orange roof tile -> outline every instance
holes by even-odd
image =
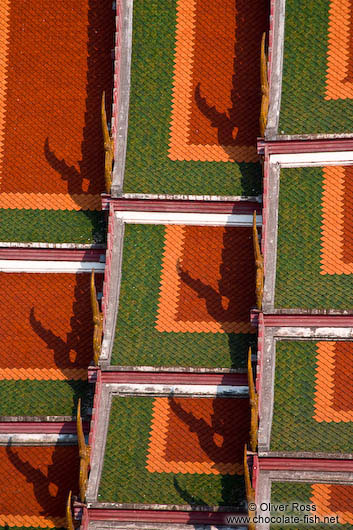
[[[76,274],[4,273],[0,273],[0,289],[3,301],[0,308],[0,378],[15,378],[62,379],[68,377],[74,379],[86,378],[86,369],[92,358],[92,341],[93,331],[90,301],[90,275],[82,273]],[[102,279],[102,275],[97,275],[98,286]]]
[[[17,207],[41,208],[46,194],[59,194],[58,201],[59,208],[73,207],[73,209],[97,208],[100,193],[104,188],[104,161],[100,116],[101,93],[105,89],[110,100],[112,84],[112,68],[111,51],[113,47],[114,19],[110,0],[63,0],[53,8],[51,0],[44,0],[39,3],[34,0],[27,0],[18,4],[8,1],[7,16],[7,39],[0,51],[0,65],[6,73],[4,88],[6,97],[0,101],[0,135],[2,142],[0,161],[0,191],[18,202]],[[25,194],[28,206],[17,196],[12,195]]]
[[[65,507],[68,494],[70,489],[77,494],[78,476],[78,446],[72,446],[8,447],[0,447],[0,525],[46,527],[65,526]]]
[[[243,474],[242,458],[244,445],[248,440],[249,434],[249,399],[203,398],[156,398],[154,404],[147,464],[147,469],[151,472],[225,474]]]

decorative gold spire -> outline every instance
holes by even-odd
[[[251,450],[255,452],[257,448],[258,432],[258,396],[255,389],[255,385],[253,375],[252,365],[251,358],[251,348],[249,348],[248,357],[248,382],[250,402],[251,412],[250,438],[250,444]]]
[[[105,181],[106,189],[107,193],[110,193],[112,181],[112,170],[114,155],[114,139],[110,136],[107,123],[107,119],[105,105],[105,91],[102,95],[101,108],[101,116],[103,136],[104,143],[105,157]]]
[[[265,52],[266,33],[263,33],[261,43],[261,54],[260,67],[261,89],[262,95],[260,117],[259,122],[260,130],[260,134],[262,137],[264,136],[267,123],[268,112],[269,102],[269,85],[267,75],[267,56]]]
[[[248,514],[251,521],[256,514],[256,510],[250,509],[251,505],[255,503],[255,491],[252,486],[251,482],[250,473],[247,461],[247,447],[245,444],[244,449],[244,475],[245,481],[246,497],[248,505]],[[252,521],[248,525],[248,530],[255,530],[255,525]]]
[[[253,239],[254,253],[256,269],[256,297],[257,307],[260,311],[262,307],[263,290],[264,284],[264,262],[263,257],[261,253],[257,228],[256,223],[256,211],[254,211],[253,216]]]
[[[84,502],[86,491],[88,479],[88,472],[90,460],[90,447],[86,444],[83,430],[81,414],[81,398],[78,402],[77,413],[77,431],[79,454],[80,462],[79,485],[80,497],[82,502]]]
[[[103,329],[103,314],[104,313],[100,312],[99,305],[97,298],[95,283],[94,268],[91,273],[91,284],[90,288],[91,296],[91,303],[93,318],[94,329],[93,338],[93,346],[94,362],[96,366],[98,366],[99,356],[100,356],[102,339]]]
[[[71,508],[71,497],[72,493],[70,490],[69,494],[66,507],[66,516],[67,530],[74,530],[74,526],[72,513]]]

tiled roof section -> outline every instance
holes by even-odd
[[[86,379],[85,371],[92,359],[92,341],[93,333],[92,314],[90,304],[90,275],[86,273],[71,274],[19,273],[9,273],[1,272],[0,277],[0,289],[3,296],[3,302],[0,306],[0,379],[32,379],[34,374],[36,379],[67,379],[69,374],[74,379]],[[97,282],[102,283],[102,275],[97,275]]]
[[[234,399],[156,398],[153,408],[153,418],[151,424],[150,441],[148,453],[147,466],[148,471],[153,472],[224,474],[243,474],[242,454],[244,445],[248,441],[249,431],[249,404],[248,399],[238,400]],[[233,418],[231,422],[227,421],[229,417]]]
[[[161,279],[161,292],[159,302],[158,318],[156,326],[159,331],[192,332],[253,332],[248,316],[250,308],[255,305],[254,280],[255,273],[252,252],[251,230],[247,228],[239,228],[184,226],[172,226],[166,226]]]
[[[105,222],[104,213],[99,211],[37,210],[0,209],[0,242],[36,242],[59,243],[96,244],[105,244]]]
[[[338,523],[331,525],[336,529],[351,530],[353,521],[352,503],[353,497],[353,486],[340,484],[301,483],[295,482],[273,482],[271,489],[271,503],[275,505],[283,504],[287,504],[291,505],[292,501],[306,506],[315,505],[316,511],[294,512],[290,514],[303,517],[306,513],[309,516],[316,516],[323,522],[325,517],[338,517]],[[282,530],[307,530],[308,524],[295,526],[289,525],[271,525],[271,529]],[[327,523],[310,525],[315,530],[323,530],[328,527]]]
[[[311,0],[286,0],[284,55],[279,134],[334,134],[351,133],[351,125],[349,117],[352,113],[353,103],[352,56],[353,52],[351,15],[352,5],[351,0],[317,0],[314,7]],[[315,77],[315,83],[311,82]]]
[[[0,481],[2,493],[0,497],[0,522],[1,526],[18,527],[52,528],[65,526],[65,508],[68,494],[70,489],[77,495],[78,475],[78,450],[76,446],[23,447],[0,447]]]
[[[331,166],[322,168],[318,167],[288,168],[281,170],[280,181],[276,278],[275,308],[327,309],[352,310],[350,293],[353,287],[353,269],[351,259],[352,254],[350,236],[352,229],[351,203],[353,199],[351,179],[352,167]]]
[[[352,410],[353,402],[350,390],[351,386],[346,374],[352,361],[353,343],[349,342],[338,343],[322,341],[278,341],[276,347],[276,367],[274,393],[274,409],[271,436],[271,451],[301,451],[335,453],[352,453],[351,440],[353,433]]]
[[[6,36],[0,48],[0,63],[5,74],[1,87],[3,91],[0,100],[0,143],[1,147],[0,166],[0,209],[41,210],[46,214],[51,210],[70,210],[79,212],[100,209],[100,194],[104,188],[103,174],[104,158],[100,118],[100,106],[102,91],[106,90],[108,101],[111,96],[113,74],[111,56],[114,40],[114,18],[110,1],[80,0],[74,3],[70,0],[63,0],[53,11],[51,2],[47,0],[39,4],[34,0],[28,0],[19,6],[8,0],[3,5],[4,25],[6,29]],[[18,218],[16,225],[20,229],[20,223]],[[56,230],[59,234],[60,224]]]
[[[260,192],[260,170],[255,149],[260,107],[259,61],[261,36],[267,25],[267,13],[263,3],[257,0],[251,6],[244,0],[211,1],[206,4],[203,0],[172,0],[162,12],[157,1],[143,1],[134,4],[132,63],[128,140],[124,192],[169,194],[252,195]],[[147,142],[145,135],[148,130]]]
[[[240,447],[246,438],[249,421],[249,409],[248,400],[242,399],[204,398],[189,398],[113,397],[103,469],[98,497],[98,501],[115,502],[208,505],[232,505],[238,507],[243,506],[244,494],[240,465],[242,451]],[[238,420],[232,423],[228,421],[233,414]]]
[[[1,272],[0,277],[0,289],[3,295],[0,311],[1,315],[0,334],[0,393],[3,397],[0,407],[0,416],[28,415],[74,415],[78,399],[87,391],[87,368],[92,359],[93,328],[90,301],[90,275],[86,273],[72,274],[8,273]],[[97,275],[97,286],[102,285],[102,275]]]
[[[75,380],[71,379],[59,380],[34,380],[29,378],[24,380],[4,380],[0,381],[0,416],[26,416],[30,417],[43,416],[75,416],[76,414],[78,400],[80,397],[83,402],[84,414],[90,405],[89,384],[86,380]]]
[[[249,310],[255,304],[254,283],[255,279],[251,232],[250,228],[192,226],[126,225],[123,253],[122,280],[117,324],[112,363],[122,365],[219,367],[244,366],[247,348],[254,332],[249,323]]]
[[[326,341],[317,343],[317,364],[316,381],[315,404],[315,419],[320,422],[349,422],[353,420],[353,395],[350,376],[353,366],[353,342],[334,342]]]
[[[324,180],[323,184],[322,211],[323,222],[322,231],[322,274],[349,274],[353,273],[353,246],[352,242],[353,224],[352,206],[353,204],[353,166],[330,166],[323,169]]]

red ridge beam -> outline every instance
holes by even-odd
[[[215,374],[205,373],[199,373],[161,372],[126,371],[128,372],[112,371],[103,371],[101,377],[101,383],[135,383],[168,384],[219,385],[242,386],[247,386],[248,382],[246,373]],[[94,380],[96,371],[89,371],[89,378],[92,383]]]
[[[308,471],[318,471],[337,472],[342,471],[353,472],[353,460],[349,460],[337,459],[333,460],[329,459],[313,459],[281,458],[275,457],[261,458],[258,459],[259,470],[289,470],[293,471],[297,470]]]
[[[233,214],[247,214],[252,215],[254,210],[260,215],[262,210],[262,206],[259,202],[251,201],[194,201],[172,200],[125,199],[109,199],[109,195],[102,195],[102,208],[107,209],[110,203],[115,211],[148,211],[186,213],[198,213]]]
[[[227,517],[234,516],[234,512],[221,512],[181,511],[151,510],[142,510],[106,509],[88,508],[89,521],[105,521],[109,520],[114,521],[145,522],[180,523],[199,524],[226,524]],[[245,514],[236,514],[240,516]]]
[[[72,421],[73,422],[0,422],[0,434],[76,434],[76,422]],[[89,422],[83,422],[83,429],[87,434],[89,431]]]
[[[23,260],[34,261],[38,260],[49,261],[66,261],[89,262],[99,262],[105,255],[105,250],[103,249],[59,249],[60,248],[52,249],[15,248],[10,248],[2,247],[0,250],[0,259],[17,260]]]

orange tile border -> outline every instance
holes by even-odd
[[[2,165],[3,153],[4,131],[6,110],[7,88],[7,65],[8,43],[9,24],[10,4],[10,0],[2,0],[1,5],[0,28],[0,170]],[[1,178],[1,170],[0,172],[0,180]]]
[[[153,406],[149,447],[148,448],[146,469],[150,472],[154,472],[206,474],[216,474],[243,475],[243,468],[242,464],[234,463],[221,463],[203,462],[181,461],[167,461],[165,458],[167,443],[168,428],[170,407],[168,398],[155,398]]]
[[[48,381],[61,380],[87,380],[87,369],[73,368],[54,369],[32,368],[2,368],[0,371],[0,380],[44,380]]]
[[[335,368],[335,350],[336,342],[328,341],[322,341],[317,343],[317,358],[315,381],[314,412],[313,418],[318,422],[348,422],[353,421],[353,408],[349,411],[338,411],[333,408],[333,400],[335,381],[334,382]]]
[[[321,241],[320,274],[349,274],[353,273],[353,263],[344,263],[343,258],[344,214],[345,176],[345,166],[328,166],[323,168],[324,182],[323,180]]]
[[[179,261],[182,257],[183,246],[185,235],[185,226],[171,225],[167,225],[165,235],[165,243],[163,255],[160,288],[160,292],[156,322],[155,327],[159,332],[194,332],[199,333],[203,332],[216,333],[255,333],[254,327],[248,322],[233,322],[195,321],[182,321],[177,319],[179,296],[181,281],[178,271],[178,267]]]
[[[223,161],[254,162],[258,161],[256,146],[226,146],[227,152],[221,145],[188,145],[187,140],[187,134],[191,109],[192,87],[192,73],[194,42],[194,27],[196,0],[177,0],[176,38],[172,98],[172,108],[170,130],[170,147],[167,155],[171,160],[204,161]]]
[[[347,80],[350,56],[353,52],[350,48],[350,22],[352,5],[351,0],[330,0],[329,16],[328,37],[327,68],[325,100],[335,100],[340,99],[353,98],[353,81]]]
[[[7,525],[10,527],[14,526],[21,527],[57,528],[66,527],[66,517],[54,517],[36,516],[4,515],[0,514],[0,525],[3,526]]]
[[[345,511],[337,511],[333,512],[330,508],[331,499],[332,493],[332,489],[337,485],[325,484],[312,484],[311,488],[312,492],[311,503],[316,505],[316,512],[311,512],[322,519],[326,516],[327,517],[338,517],[339,522],[340,524],[353,523],[353,513]]]
[[[34,193],[0,193],[0,208],[9,209],[28,209],[51,210],[101,210],[101,196],[98,194],[72,194],[74,195],[64,194]]]

